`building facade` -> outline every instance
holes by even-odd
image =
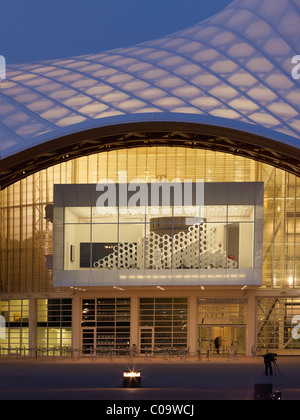
[[[0,337],[1,353],[21,347],[26,355],[37,349],[58,354],[78,350],[87,355],[92,351],[121,353],[133,348],[142,353],[170,348],[214,353],[214,338],[221,337],[221,351],[249,355],[270,349],[279,354],[300,355],[300,345],[297,324],[300,313],[300,270],[299,107],[297,82],[292,76],[291,58],[296,55],[297,27],[286,23],[300,19],[299,2],[283,1],[270,8],[267,0],[254,2],[250,7],[245,0],[236,0],[219,14],[180,33],[135,47],[65,60],[17,65],[7,69],[7,79],[1,82],[1,97],[0,286],[0,314],[5,321],[5,333]],[[203,193],[201,201],[185,202],[183,196],[198,186]],[[117,196],[100,196],[107,191],[113,185],[115,192],[126,191],[126,201]],[[160,190],[157,203],[148,190],[158,185]]]

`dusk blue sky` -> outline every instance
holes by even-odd
[[[106,0],[26,0],[1,1],[0,54],[4,56],[7,64],[45,60],[104,51],[116,48],[129,46],[166,35],[196,24],[231,3],[231,0]]]

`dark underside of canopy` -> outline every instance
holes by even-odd
[[[29,175],[65,161],[88,155],[120,149],[125,149],[141,147],[181,147],[211,150],[240,156],[268,164],[298,176],[300,175],[300,149],[257,135],[227,128],[192,123],[170,122],[147,122],[143,123],[130,123],[92,129],[72,134],[49,141],[23,151],[0,161],[0,187],[3,189]]]

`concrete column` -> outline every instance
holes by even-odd
[[[257,345],[257,336],[256,338],[257,332],[257,303],[255,294],[251,292],[248,292],[247,299],[248,299],[247,306],[247,313],[246,320],[247,318],[246,349],[246,356],[251,356],[252,354],[252,346],[256,347]]]
[[[135,344],[137,348],[138,347],[139,341],[139,298],[136,296],[132,296],[130,299],[131,305],[130,303],[131,308],[130,317],[130,343],[131,347]]]
[[[188,329],[187,344],[189,348],[190,352],[194,352],[197,350],[198,346],[197,340],[198,328],[198,311],[197,296],[190,296],[188,300]]]
[[[80,329],[81,321],[81,298],[78,296],[74,295],[72,299],[72,345],[73,349],[79,349],[81,345],[81,327]]]
[[[33,298],[30,298],[29,301],[29,349],[36,349],[37,347],[37,299]],[[32,350],[28,352],[30,357],[35,357],[35,350]]]

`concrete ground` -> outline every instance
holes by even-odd
[[[300,400],[300,357],[278,357],[277,362],[279,369],[276,375],[265,377],[262,357],[252,358],[244,357],[234,360],[216,357],[186,360],[174,359],[166,360],[157,358],[150,360],[135,357],[132,361],[125,358],[116,358],[112,361],[108,359],[51,359],[0,359],[0,400],[88,400],[117,401],[139,400],[148,401],[178,401],[221,400],[254,400],[254,384],[263,383],[271,383],[274,391],[281,391],[283,400]],[[141,370],[141,388],[123,388],[122,381],[123,370]]]

